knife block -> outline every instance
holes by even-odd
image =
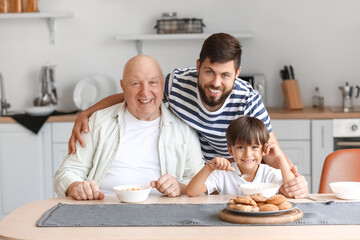
[[[287,109],[292,110],[303,109],[303,107],[300,89],[299,86],[298,81],[293,79],[285,80],[282,83],[282,87],[285,103]]]

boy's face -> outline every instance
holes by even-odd
[[[234,161],[237,163],[242,173],[245,171],[248,174],[257,172],[258,166],[261,162],[264,154],[263,150],[263,146],[258,144],[247,145],[239,144],[234,144],[236,145],[230,147],[228,146],[229,153],[234,157]]]

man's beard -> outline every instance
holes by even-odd
[[[213,97],[208,97],[205,92],[205,90],[202,86],[198,85],[198,87],[200,95],[202,102],[210,107],[215,107],[220,105],[220,104],[222,105],[230,94],[232,90],[231,88],[228,92],[223,92],[223,93],[219,99],[217,100]],[[212,87],[212,89],[219,90],[219,88]]]

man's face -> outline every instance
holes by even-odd
[[[234,84],[235,78],[239,75],[241,68],[239,67],[235,72],[234,61],[230,61],[225,63],[210,63],[210,59],[206,58],[200,67],[199,61],[197,61],[198,81],[198,87],[201,99],[204,106],[207,110],[211,111],[215,111],[219,109],[223,104],[231,92]]]
[[[161,70],[158,66],[148,59],[144,61],[136,62],[127,67],[126,71],[124,71],[124,76],[122,81],[121,79],[121,86],[124,92],[124,96],[127,106],[128,111],[135,117],[141,120],[150,121],[155,119],[160,116],[160,107],[163,97],[163,78]]]

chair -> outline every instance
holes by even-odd
[[[333,182],[344,181],[355,181],[360,182],[360,149],[345,149],[343,150],[339,150],[332,153],[327,156],[324,163],[321,178],[320,180],[319,193],[332,193],[329,183]]]

